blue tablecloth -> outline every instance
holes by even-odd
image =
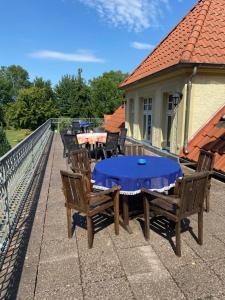
[[[85,121],[80,121],[80,127],[88,127],[89,126],[89,122]]]
[[[104,189],[110,188],[115,185],[121,185],[121,194],[133,195],[141,192],[141,188],[145,188],[156,191],[160,191],[160,192],[168,190],[174,186],[177,178],[181,178],[183,174],[179,164],[175,161],[167,158],[154,156],[121,156],[103,160],[97,163],[94,169],[92,179],[95,188]],[[146,159],[146,165],[138,165],[138,159]]]

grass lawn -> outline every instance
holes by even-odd
[[[13,147],[21,141],[27,136],[31,133],[31,131],[27,129],[20,129],[18,130],[14,129],[10,129],[5,131],[6,133],[7,138],[11,146],[12,147]]]

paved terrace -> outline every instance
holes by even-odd
[[[204,215],[204,246],[199,246],[188,231],[182,233],[182,258],[176,257],[168,240],[151,230],[151,242],[146,242],[143,236],[140,221],[133,219],[131,223],[133,234],[129,234],[120,227],[120,236],[115,236],[112,223],[95,233],[93,249],[87,249],[87,238],[85,226],[81,216],[78,221],[80,225],[76,229],[72,239],[67,238],[66,214],[64,206],[64,199],[61,189],[60,169],[67,169],[66,163],[62,156],[62,146],[59,135],[55,135],[50,153],[30,238],[23,267],[17,298],[22,300],[65,299],[225,299],[225,184],[213,179],[211,194],[211,212]],[[197,232],[196,216],[190,220],[193,231]]]

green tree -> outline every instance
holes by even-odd
[[[123,102],[124,92],[118,88],[119,84],[129,75],[125,74],[120,71],[112,71],[104,73],[100,76],[91,80],[90,79],[91,101],[91,109],[95,117],[103,117],[104,114],[109,114],[113,113],[118,106]]]
[[[0,157],[2,156],[11,149],[11,147],[6,137],[4,130],[2,126],[0,126]]]
[[[52,90],[52,85],[50,80],[45,80],[41,77],[36,77],[33,82],[33,86],[39,88],[44,88],[46,92],[46,96],[47,98],[51,98],[52,100],[55,99],[55,95],[53,89]]]
[[[82,71],[83,70],[79,69],[77,75],[77,76],[66,75],[62,77],[55,89],[56,99],[59,108],[61,113],[61,115],[71,117],[88,117],[90,114],[90,93],[89,88],[82,77]]]
[[[56,117],[59,115],[59,111],[56,106],[55,102],[50,98],[49,98],[45,88],[40,88],[34,86],[22,89],[19,92],[16,102],[8,105],[6,113],[7,124],[16,128],[25,128],[34,130],[48,119],[52,117]]]
[[[4,124],[5,124],[4,116],[4,112],[3,107],[4,106],[0,105],[0,126]]]
[[[28,72],[20,66],[14,65],[13,65],[6,67],[2,66],[0,69],[0,104],[4,104],[8,103],[13,102],[15,101],[19,91],[22,88],[28,87],[30,85]]]

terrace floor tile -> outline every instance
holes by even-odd
[[[64,299],[91,299],[114,300],[135,299],[170,300],[183,299],[198,300],[209,299],[220,300],[225,299],[225,215],[224,196],[225,184],[213,179],[211,191],[211,209],[209,213],[204,213],[204,243],[201,247],[190,233],[192,228],[194,233],[197,234],[197,216],[192,216],[187,222],[184,230],[181,235],[181,245],[182,257],[178,258],[175,254],[173,247],[175,240],[173,235],[171,244],[168,238],[162,237],[156,230],[155,224],[151,225],[149,242],[145,240],[142,229],[143,221],[142,217],[130,220],[130,226],[133,232],[129,234],[121,226],[119,235],[115,236],[113,218],[108,215],[102,214],[95,217],[95,230],[93,248],[88,250],[86,219],[82,214],[74,213],[75,230],[71,239],[67,239],[67,229],[66,210],[64,206],[64,197],[61,187],[60,169],[69,170],[69,167],[62,155],[63,148],[59,135],[55,135],[53,141],[45,174],[28,246],[25,257],[24,264],[17,295],[17,299],[23,300]],[[12,268],[9,260],[8,267]],[[163,224],[161,219],[160,226]]]

